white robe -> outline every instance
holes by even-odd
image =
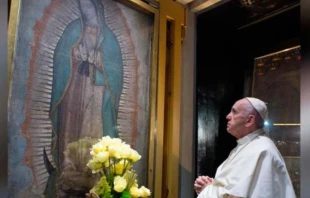
[[[295,198],[294,190],[284,161],[280,153],[272,141],[267,137],[263,135],[265,131],[259,129],[242,138],[237,141],[238,143],[237,147],[233,149],[229,156],[218,168],[214,179],[211,185],[209,185],[199,194],[197,198],[227,198],[231,197],[252,198]]]

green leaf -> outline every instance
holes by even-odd
[[[131,196],[128,190],[124,190],[121,195],[121,198],[131,198]]]
[[[102,177],[100,180],[94,187],[90,192],[99,195],[99,197],[108,198],[113,198],[112,194],[111,193],[111,185],[110,187],[105,177]]]
[[[112,185],[113,185],[114,181],[114,174],[113,173],[109,173],[107,177],[107,182]]]

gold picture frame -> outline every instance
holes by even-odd
[[[156,125],[157,121],[157,108],[158,110],[157,101],[158,73],[158,65],[159,27],[159,10],[148,4],[142,1],[138,0],[114,0],[119,2],[130,6],[134,9],[137,9],[142,11],[153,16],[154,20],[154,27],[152,40],[151,59],[150,84],[150,98],[149,125],[149,136],[148,157],[147,180],[147,184],[151,191],[153,191],[154,185],[154,181],[155,173],[154,169],[155,163]],[[14,55],[15,45],[16,36],[18,31],[18,26],[20,6],[20,0],[12,0],[11,7],[9,22],[9,28],[8,30],[9,34],[8,41],[9,39],[8,51],[8,55],[9,81],[11,82],[12,71],[14,68],[14,63],[13,59]]]

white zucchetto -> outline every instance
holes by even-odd
[[[260,115],[265,122],[268,118],[268,110],[265,102],[259,99],[252,97],[246,97],[246,98],[256,110]]]

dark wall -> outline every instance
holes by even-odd
[[[226,124],[225,116],[229,113],[231,106],[235,100],[242,97],[243,89],[243,68],[238,66],[238,58],[235,53],[237,48],[237,34],[236,29],[229,16],[233,16],[233,13],[229,13],[229,6],[224,5],[197,17],[197,23],[197,111],[197,117],[199,121],[197,138],[197,157],[198,164],[197,169],[198,175],[205,175],[214,176],[217,167],[226,157],[228,153],[235,145],[234,138],[227,134],[226,129]]]
[[[239,43],[238,47],[240,65],[244,66],[245,72],[245,78],[249,80],[249,81],[245,83],[251,83],[253,71],[253,63],[254,58],[295,46],[300,45],[300,8],[299,6],[280,14],[275,16],[271,18],[260,23],[255,24],[242,29],[238,29],[238,35],[237,39]],[[251,86],[245,86],[249,89],[244,90],[247,96],[251,94]]]
[[[225,160],[229,153],[236,146],[236,140],[226,130],[226,117],[235,101],[245,96],[249,96],[251,91],[254,58],[263,55],[290,47],[295,46],[299,44],[299,33],[300,26],[299,21],[300,15],[298,6],[285,12],[274,16],[264,21],[240,29],[241,21],[245,21],[243,17],[243,11],[235,1],[232,1],[202,14],[197,17],[197,80],[196,88],[197,94],[197,136],[196,161],[197,175],[205,175],[214,176],[217,167]]]

